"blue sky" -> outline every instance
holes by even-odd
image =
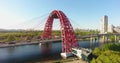
[[[8,29],[17,27],[17,26],[22,24],[20,23],[25,23],[30,24],[29,20],[30,20],[37,17],[44,15],[47,17],[52,10],[57,9],[62,11],[66,14],[68,18],[70,18],[72,24],[74,28],[96,29],[99,29],[100,27],[100,20],[103,15],[108,15],[109,19],[109,24],[114,24],[112,25],[118,26],[120,25],[120,21],[119,16],[120,18],[120,0],[0,0],[0,28],[3,28]],[[41,23],[38,21],[32,21],[31,23],[33,24],[34,22],[39,23]],[[21,26],[17,28],[23,28],[22,26]],[[28,28],[26,27],[28,26],[24,27],[24,28]],[[45,23],[45,20],[44,21]]]

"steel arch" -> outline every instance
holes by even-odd
[[[77,43],[76,36],[75,36],[73,28],[70,22],[66,16],[62,11],[58,10],[53,10],[55,11],[52,11],[48,17],[47,22],[46,22],[44,30],[41,37],[43,38],[41,39],[52,38],[52,25],[55,18],[59,18],[60,20],[61,31],[61,35],[62,39],[61,37],[62,41],[62,52],[71,52],[71,48],[73,47],[77,47]]]

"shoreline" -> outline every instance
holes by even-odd
[[[88,62],[81,60],[83,59],[79,59],[75,56],[71,57],[70,57],[66,59],[61,58],[57,59],[53,59],[45,60],[40,61],[40,60],[29,62],[26,63],[48,63],[49,60],[49,63],[86,63]]]
[[[53,40],[49,40],[47,41],[29,41],[17,42],[13,44],[5,43],[0,43],[0,48],[4,48],[11,47],[20,46],[29,45],[42,43],[50,43],[48,42],[53,43],[60,42],[62,40],[51,41]]]
[[[7,43],[8,42],[4,43],[0,43],[0,48],[4,48],[11,47],[20,46],[29,45],[42,43],[52,43],[61,42],[61,40],[59,39],[55,40],[46,40],[40,41],[36,40],[28,41],[21,41],[19,42],[17,41],[12,44],[9,44],[9,42]]]

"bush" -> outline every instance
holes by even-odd
[[[98,47],[94,49],[93,53],[95,56],[99,56],[101,53],[100,49]]]

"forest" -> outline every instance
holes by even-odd
[[[98,47],[94,49],[93,54],[93,58],[90,63],[120,63],[120,43],[108,43],[110,44],[106,44],[102,45],[99,49]]]
[[[4,32],[0,32],[0,42],[7,42],[16,41],[17,42],[29,40],[35,40],[40,39],[43,31],[35,31],[31,30],[29,31],[11,31],[7,32],[9,31]],[[99,33],[99,31],[93,30],[85,30],[79,29],[75,29],[75,35],[78,36],[83,36],[91,34],[95,34]],[[56,38],[56,36],[59,37],[61,37],[61,31],[59,30],[53,30],[52,33],[53,38]]]

